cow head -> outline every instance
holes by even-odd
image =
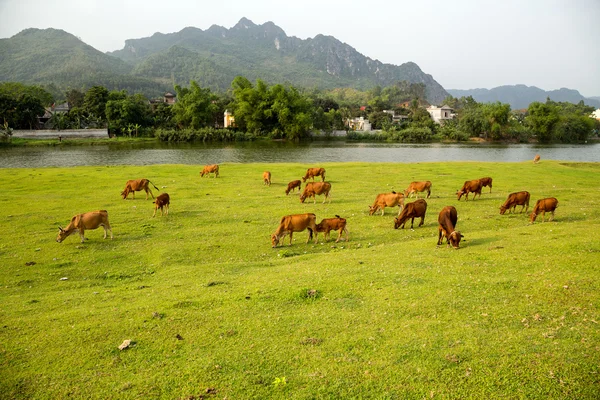
[[[453,231],[448,237],[448,243],[453,247],[458,250],[461,239],[465,236],[458,231]]]
[[[301,203],[304,203],[306,198],[306,196],[304,193],[300,195],[300,199]]]
[[[129,193],[129,192],[126,188],[121,194],[122,198],[125,199],[126,199]]]
[[[271,237],[272,248],[275,248],[279,243],[279,238],[276,234],[272,234]]]
[[[369,206],[370,212],[369,210],[369,215],[373,215],[378,209],[378,207],[376,206]]]
[[[537,214],[534,212],[533,211],[530,215],[530,223],[534,223],[537,217]]]
[[[402,223],[400,218],[398,217],[397,216],[394,220],[395,224],[394,222],[394,229],[398,229],[398,228]]]
[[[463,194],[464,196],[465,192],[461,190],[457,191],[456,194],[459,201],[462,196]]]
[[[56,239],[57,242],[60,243],[69,235],[63,228],[59,226],[59,231],[57,236]]]
[[[504,215],[506,211],[508,208],[509,207],[505,207],[503,204],[500,208],[500,215]]]

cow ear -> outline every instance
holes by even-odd
[[[58,226],[60,231],[63,231],[63,228],[59,226]]]

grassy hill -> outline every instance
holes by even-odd
[[[146,93],[163,94],[166,87],[143,77],[135,77],[130,75],[132,67],[119,59],[105,54],[84,43],[74,36],[61,30],[53,29],[27,29],[8,39],[0,39],[0,81],[12,81],[49,86],[53,85],[62,89],[73,88],[88,88],[94,85],[102,85],[112,89],[125,89],[132,93],[142,92]]]
[[[6,398],[168,398],[304,399],[313,398],[598,398],[600,283],[598,272],[600,213],[597,206],[600,172],[597,164],[544,161],[540,163],[324,163],[331,184],[332,203],[300,204],[297,195],[285,196],[286,182],[300,177],[308,166],[300,164],[222,164],[220,178],[199,178],[201,166],[179,165],[14,169],[0,169],[3,184],[0,255],[1,353],[0,389]],[[424,227],[394,231],[392,209],[383,216],[368,216],[368,208],[377,193],[403,189],[414,179],[434,182]],[[293,245],[271,249],[269,237],[284,214],[314,212],[318,220],[338,214],[348,219],[350,242],[306,244],[307,232],[295,233]],[[529,190],[533,200],[554,195],[560,202],[554,222],[528,224],[527,214],[499,215],[498,208],[510,191]],[[102,240],[102,230],[88,231],[83,245],[75,234],[59,244],[54,241],[58,225],[65,226],[73,214],[98,209],[108,210],[115,238]],[[138,193],[137,200],[122,200],[119,195],[127,179],[146,177],[172,196],[169,216],[152,218],[152,203]],[[437,213],[448,204],[458,208],[458,228],[466,238],[458,251],[437,245]],[[493,176],[495,188],[474,201],[457,202],[454,194],[466,179]],[[262,185],[262,171],[271,170],[273,186]],[[128,338],[134,345],[121,352],[117,347]]]

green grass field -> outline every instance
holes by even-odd
[[[600,391],[600,164],[545,161],[541,163],[426,163],[404,164],[331,163],[317,164],[221,164],[220,178],[199,178],[200,166],[178,165],[21,169],[0,169],[3,190],[0,205],[0,398],[21,399],[85,398],[90,399],[325,399],[362,398],[366,399],[447,398],[598,399]],[[271,248],[269,237],[283,215],[314,211],[318,220],[338,214],[348,220],[350,242],[306,244],[307,232],[295,233],[293,245]],[[434,183],[423,228],[393,230],[395,211],[387,208],[384,216],[367,214],[377,193],[403,190],[412,180],[430,180]],[[560,200],[554,221],[530,225],[526,213],[499,215],[499,207],[509,193],[523,190],[531,192],[530,212],[537,199],[553,196]],[[298,178],[311,166],[323,166],[332,185],[331,204],[300,203],[297,194],[284,195],[287,182]],[[59,225],[65,227],[75,213],[107,209],[115,238],[103,240],[103,229],[87,231],[84,245],[76,233],[61,243],[54,242]],[[169,216],[152,218],[153,204],[138,191],[135,200],[121,200],[120,193],[127,179],[147,178],[172,197]],[[458,229],[466,236],[459,250],[437,245],[437,214],[447,204],[458,208]],[[457,201],[454,194],[466,180],[492,176],[495,184],[474,201]],[[263,186],[262,171],[271,170],[273,186]],[[134,344],[122,351],[117,348],[127,338]]]

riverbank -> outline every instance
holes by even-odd
[[[561,163],[543,159],[541,163],[322,163],[332,187],[332,203],[300,203],[297,194],[285,195],[286,184],[306,172],[304,163],[222,163],[219,178],[199,178],[200,165],[108,166],[0,169],[3,184],[1,232],[10,232],[0,244],[0,292],[3,364],[0,385],[5,398],[186,398],[196,397],[285,399],[324,398],[420,398],[429,397],[456,398],[596,398],[600,335],[600,283],[597,272],[600,178],[597,163]],[[367,214],[377,193],[403,190],[411,180],[427,180],[433,183],[424,227],[393,230],[394,210],[386,209],[385,216]],[[337,215],[347,218],[350,241],[306,243],[307,231],[294,234],[293,245],[272,249],[269,239],[284,214],[314,212],[319,220]],[[509,192],[530,190],[532,207],[537,198],[553,196],[560,200],[554,221],[529,225],[526,213],[499,215],[498,208]],[[61,244],[54,242],[59,225],[64,228],[74,214],[99,209],[107,209],[115,239],[102,240],[102,229],[87,231],[84,245],[75,233]],[[153,204],[139,191],[135,200],[122,200],[119,195],[127,179],[146,177],[172,198],[169,216],[152,218]],[[465,236],[459,251],[437,245],[437,213],[448,204],[458,208],[458,228]],[[465,180],[493,176],[493,192],[486,188],[478,199],[458,202],[454,194]],[[273,185],[263,186],[262,171],[271,170]],[[126,339],[132,342],[124,351],[117,348]]]

